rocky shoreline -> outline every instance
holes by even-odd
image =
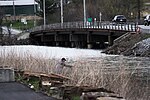
[[[150,57],[150,34],[138,33],[126,33],[125,35],[119,38],[114,41],[114,45],[113,45],[110,47],[104,50],[103,52],[107,54],[114,54],[128,56],[135,56],[146,57]]]

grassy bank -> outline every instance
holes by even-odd
[[[34,27],[34,21],[33,20],[29,20],[25,21],[28,23],[25,24],[19,20],[16,21],[12,22],[14,21],[10,22],[4,22],[4,25],[2,26],[9,26],[13,28],[13,29],[24,30],[30,29]]]
[[[30,28],[34,27],[34,21],[32,20],[28,20],[26,24],[22,23],[24,22],[16,21],[12,23],[12,28],[18,29],[21,30],[32,29]]]

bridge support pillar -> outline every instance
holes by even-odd
[[[90,49],[92,48],[92,44],[87,44],[87,48]]]
[[[44,41],[45,34],[43,32],[43,35],[41,37],[41,42],[45,42]]]
[[[92,36],[91,38],[91,36],[92,32],[89,32],[87,35],[87,48],[90,49],[92,48],[92,44],[90,43],[91,41]]]
[[[55,42],[55,46],[59,46],[59,42]]]
[[[54,36],[55,46],[59,46],[58,37],[58,32],[56,32],[56,34]]]
[[[113,44],[113,40],[112,35],[109,35],[108,38],[108,42],[109,46],[112,46]]]
[[[74,46],[74,42],[71,42],[71,48],[75,47]]]

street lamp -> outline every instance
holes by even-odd
[[[14,0],[13,1],[13,12],[14,20],[16,20],[16,15],[15,8],[15,4]]]
[[[83,0],[84,13],[84,27],[86,23],[86,11],[85,0]]]
[[[99,15],[100,21],[101,23],[102,17],[102,13],[100,11]]]
[[[140,2],[141,4],[140,0],[137,0],[138,12],[138,20],[140,20],[140,16],[141,17],[140,15],[141,10],[141,6]]]
[[[60,0],[61,8],[61,27],[63,24],[63,0]]]
[[[46,23],[45,10],[45,0],[43,0],[43,8],[44,20],[44,30],[45,28]]]
[[[36,9],[35,0],[34,1],[34,28],[36,25]]]

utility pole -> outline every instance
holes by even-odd
[[[102,13],[101,12],[99,14],[100,22],[101,24],[102,17]]]
[[[83,4],[84,12],[84,26],[86,26],[86,11],[85,0],[83,0]]]
[[[35,0],[34,1],[34,28],[36,25],[36,9]]]
[[[140,16],[141,18],[140,14],[141,10],[141,6],[140,2],[141,4],[140,0],[137,0],[138,12],[138,21],[140,21]]]
[[[13,1],[13,15],[14,19],[12,19],[16,21],[16,15],[15,8],[15,4],[14,0]]]
[[[45,9],[45,0],[43,0],[43,8],[44,20],[44,30],[45,28],[46,22]]]
[[[63,24],[63,0],[60,1],[61,7],[61,27]]]

